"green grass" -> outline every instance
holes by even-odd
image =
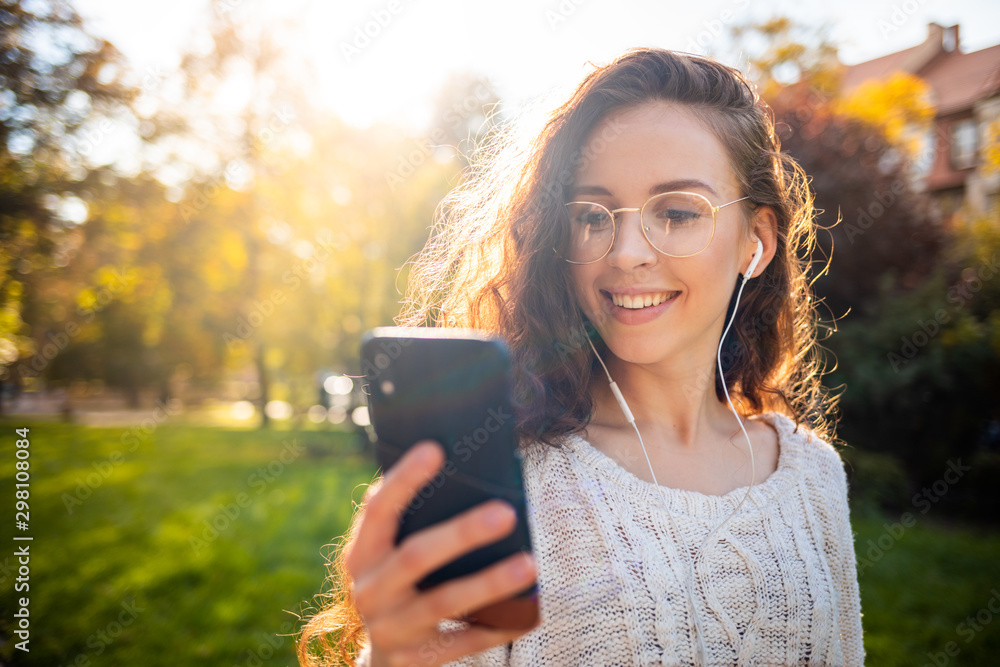
[[[133,441],[136,431],[36,423],[31,427],[31,551],[30,574],[31,654],[26,657],[8,641],[0,649],[0,663],[43,665],[296,665],[292,634],[299,628],[296,615],[310,605],[325,576],[324,549],[344,532],[351,513],[351,499],[360,500],[377,467],[357,453],[353,434],[310,431],[260,431],[166,425]],[[942,524],[933,509],[890,541],[882,524],[900,520],[857,511],[853,515],[858,558],[868,559],[869,540],[889,546],[860,575],[868,665],[986,665],[1000,652],[1000,614],[989,610],[1000,606],[1000,552],[1000,536],[987,530]],[[0,421],[0,520],[8,537],[14,524],[14,427],[26,424]],[[0,551],[0,634],[10,639],[12,614],[16,606],[14,544],[7,536]],[[958,625],[977,614],[990,620],[977,631]],[[950,641],[960,652],[954,658],[944,653]],[[217,536],[205,523],[218,522]]]
[[[1000,534],[982,528],[953,526],[934,517],[933,508],[925,514],[913,510],[917,522],[899,531],[901,516],[866,516],[859,512],[851,521],[857,537],[855,545],[862,571],[859,577],[867,657],[866,664],[889,667],[899,666],[996,665],[1000,645]],[[966,622],[970,616],[979,630]],[[867,559],[871,566],[861,565]]]
[[[127,430],[40,424],[30,425],[31,450],[30,545],[30,656],[6,642],[0,650],[0,663],[53,665],[296,665],[292,634],[300,627],[294,614],[306,610],[325,577],[324,548],[345,531],[351,514],[351,493],[358,502],[377,467],[357,454],[352,434],[290,431],[266,432],[162,426],[133,446]],[[0,520],[8,537],[14,524],[14,423],[0,425]],[[0,625],[4,638],[11,638],[16,564],[9,536],[0,554],[0,605],[5,610]]]

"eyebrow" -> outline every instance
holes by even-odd
[[[665,192],[676,191],[688,188],[701,188],[718,197],[718,193],[708,184],[703,181],[696,179],[677,179],[653,185],[648,193],[651,196]],[[612,196],[612,192],[601,186],[593,186],[586,185],[573,188],[574,196],[583,195],[595,195]]]

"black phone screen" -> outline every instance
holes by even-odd
[[[434,439],[444,447],[447,458],[436,476],[420,490],[403,514],[396,540],[397,544],[411,534],[493,498],[502,498],[514,506],[519,524],[509,536],[471,552],[432,573],[417,585],[425,589],[447,580],[475,572],[520,550],[531,550],[521,467],[510,395],[511,384],[510,357],[502,340],[468,330],[392,327],[380,327],[366,334],[362,344],[362,365],[367,385],[370,418],[376,437],[376,459],[385,471],[392,466],[410,446],[423,439]],[[534,585],[521,595],[535,594]]]

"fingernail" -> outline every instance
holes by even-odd
[[[514,574],[520,577],[527,576],[533,569],[534,562],[533,557],[529,554],[524,555],[513,562],[512,569]]]
[[[434,453],[433,454],[434,445],[426,441],[417,445],[416,449],[415,458],[418,463],[426,463],[432,460]]]
[[[493,507],[492,507],[487,511],[485,519],[488,524],[492,526],[497,527],[507,522],[509,517],[512,513],[511,507],[504,505],[498,505]]]

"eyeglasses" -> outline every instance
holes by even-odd
[[[688,192],[665,192],[653,196],[640,208],[622,208],[611,210],[593,202],[570,202],[564,205],[569,214],[570,242],[565,256],[557,251],[566,261],[575,264],[589,264],[603,259],[613,247],[616,234],[615,214],[624,211],[640,211],[641,228],[646,239],[658,252],[673,257],[686,257],[698,254],[709,246],[714,236],[716,212],[727,206],[750,198],[748,196],[714,207],[704,195]]]

